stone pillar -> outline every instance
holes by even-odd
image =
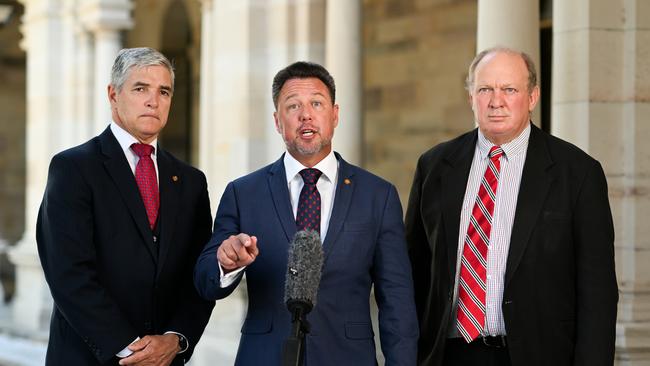
[[[94,92],[93,88],[94,82],[94,55],[95,51],[92,36],[81,23],[76,22],[76,46],[74,63],[76,72],[72,97],[75,101],[75,114],[77,122],[77,131],[76,135],[80,141],[84,141],[92,137],[95,131],[94,124]]]
[[[49,161],[54,154],[81,142],[89,136],[88,120],[87,100],[76,99],[80,95],[86,95],[89,87],[85,66],[90,60],[87,53],[91,44],[80,31],[78,2],[71,0],[22,0],[26,11],[23,20],[24,38],[22,45],[27,54],[27,110],[26,229],[22,239],[9,253],[10,260],[16,265],[16,297],[13,304],[13,321],[17,332],[36,334],[46,331],[51,309],[51,299],[42,272],[36,249],[35,234],[36,219],[46,183]],[[130,4],[128,0],[98,1],[92,2],[82,2],[86,23],[93,25],[113,26],[128,24],[123,15],[129,16]],[[105,86],[102,101],[108,111]],[[108,75],[110,69],[103,71]],[[85,112],[80,114],[78,108]]]
[[[64,112],[65,98],[60,89],[66,72],[65,58],[61,57],[61,46],[64,42],[65,28],[62,11],[64,5],[61,0],[22,0],[25,10],[23,21],[24,38],[21,45],[27,53],[27,73],[26,104],[27,108],[26,135],[26,211],[25,232],[21,240],[9,253],[9,257],[16,267],[16,295],[12,305],[13,314],[12,318],[16,331],[35,334],[46,329],[51,309],[51,302],[38,257],[35,239],[36,218],[46,182],[49,162],[53,154],[61,150],[68,143],[61,127],[66,125]]]
[[[496,46],[503,46],[521,50],[530,55],[537,66],[538,79],[540,78],[539,71],[540,67],[539,0],[478,0],[477,42],[477,52]],[[534,123],[540,126],[540,102],[531,117]]]
[[[251,106],[249,95],[249,80],[251,72],[249,68],[249,0],[201,0],[202,5],[201,38],[201,65],[199,127],[199,168],[206,173],[213,215],[215,213],[221,196],[228,182],[251,171],[250,160],[252,146],[249,125],[249,110]],[[210,321],[192,357],[192,364],[200,365],[219,364],[234,364],[240,333],[239,331],[245,315],[245,281],[227,298],[217,302]],[[263,119],[263,115],[254,118]]]
[[[361,164],[362,126],[362,66],[361,53],[362,49],[361,38],[361,20],[362,12],[361,1],[355,0],[328,0],[326,15],[326,58],[325,65],[336,81],[336,100],[340,107],[339,124],[335,132],[334,143],[334,149],[342,154],[343,158],[354,164]]]
[[[650,361],[650,266],[650,229],[647,224],[650,210],[650,147],[646,141],[650,133],[650,125],[646,122],[650,111],[650,10],[645,0],[608,1],[604,0],[581,0],[568,2],[554,2],[553,16],[554,24],[552,133],[577,145],[601,162],[608,180],[610,202],[614,218],[616,240],[615,244],[616,266],[620,294],[617,323],[616,354],[617,365],[647,365]]]
[[[105,129],[111,120],[111,113],[107,93],[107,87],[110,82],[110,74],[112,65],[118,52],[122,48],[121,31],[132,27],[131,10],[133,6],[130,0],[91,0],[83,2],[80,6],[80,16],[84,26],[94,34],[94,73],[93,77],[94,87],[94,102],[93,113],[94,123],[92,135],[98,134]]]
[[[203,17],[209,27],[203,25],[202,44],[202,67],[206,68],[208,73],[201,78],[201,109],[199,125],[200,133],[200,146],[199,165],[206,174],[210,187],[211,200],[215,208],[228,182],[248,172],[250,152],[249,135],[249,107],[248,101],[249,87],[249,24],[248,11],[249,1],[212,0],[203,3],[204,11],[209,6],[211,11]]]

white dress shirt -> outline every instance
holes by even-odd
[[[328,155],[311,168],[319,169],[322,173],[316,185],[321,197],[321,222],[320,227],[321,243],[325,240],[326,235],[332,210],[337,183],[338,169],[338,162],[333,152],[332,150]],[[283,163],[285,168],[286,177],[294,218],[296,217],[299,198],[304,182],[299,172],[307,168],[293,157],[289,152],[284,153]],[[225,288],[232,284],[245,267],[241,267],[225,275],[223,269],[219,264],[220,274],[220,287]]]
[[[135,143],[141,143],[136,138],[114,122],[111,122],[110,127],[111,131],[120,145],[131,168],[132,173],[135,175],[135,169],[140,158],[135,153],[130,147]],[[151,155],[156,172],[156,176],[159,181],[159,172],[157,164],[157,138],[148,144],[151,145],[154,149]]]
[[[486,302],[486,318],[485,327],[481,333],[483,336],[506,335],[506,332],[501,305],[503,294],[506,266],[512,229],[521,179],[526,156],[531,128],[529,124],[523,132],[510,142],[500,145],[504,152],[500,159],[500,171],[489,243],[486,278],[487,283]],[[449,337],[459,337],[456,324],[458,295],[458,284],[463,247],[471,215],[478,193],[479,187],[489,161],[489,151],[493,144],[478,130],[478,138],[465,193],[460,220],[456,273],[452,311],[449,327]]]

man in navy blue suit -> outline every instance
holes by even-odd
[[[235,365],[280,365],[283,342],[290,333],[291,318],[283,299],[289,241],[303,224],[296,222],[296,213],[300,211],[299,196],[308,179],[303,180],[304,171],[316,172],[321,218],[315,223],[323,241],[324,262],[316,307],[306,316],[312,328],[306,338],[305,365],[376,365],[374,336],[371,324],[369,298],[373,284],[379,311],[379,327],[382,349],[387,365],[415,365],[418,332],[409,262],[404,237],[401,206],[397,192],[393,185],[343,160],[340,155],[332,151],[331,140],[338,121],[338,107],[335,103],[335,89],[333,77],[321,65],[305,62],[297,62],[278,72],[273,82],[274,117],[276,128],[285,141],[287,153],[274,163],[230,183],[222,196],[216,216],[213,235],[199,258],[195,271],[195,286],[205,299],[221,299],[233,292],[246,272],[249,304]]]

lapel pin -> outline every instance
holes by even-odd
[[[176,182],[177,182],[179,178],[177,177],[179,176],[173,175],[172,178],[173,181]]]
[[[347,178],[344,179],[344,184],[349,185],[351,184],[351,180]]]

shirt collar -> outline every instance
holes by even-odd
[[[131,151],[130,146],[134,143],[140,143],[135,137],[130,134],[115,122],[113,120],[110,125],[111,131],[117,140],[121,147],[123,151],[127,152]],[[154,158],[157,154],[157,137],[150,144],[154,149],[153,154]]]
[[[505,158],[509,159],[513,157],[526,152],[531,131],[530,122],[523,131],[514,139],[507,143],[500,145],[504,153]],[[487,139],[480,129],[478,129],[478,137],[477,146],[480,152],[481,158],[488,158],[491,147],[495,145]]]
[[[319,169],[322,173],[322,177],[324,177],[331,182],[335,182],[338,166],[338,162],[332,150],[330,153],[312,168]],[[307,168],[298,161],[288,152],[286,152],[283,159],[286,175],[287,183],[291,182],[301,170]]]

